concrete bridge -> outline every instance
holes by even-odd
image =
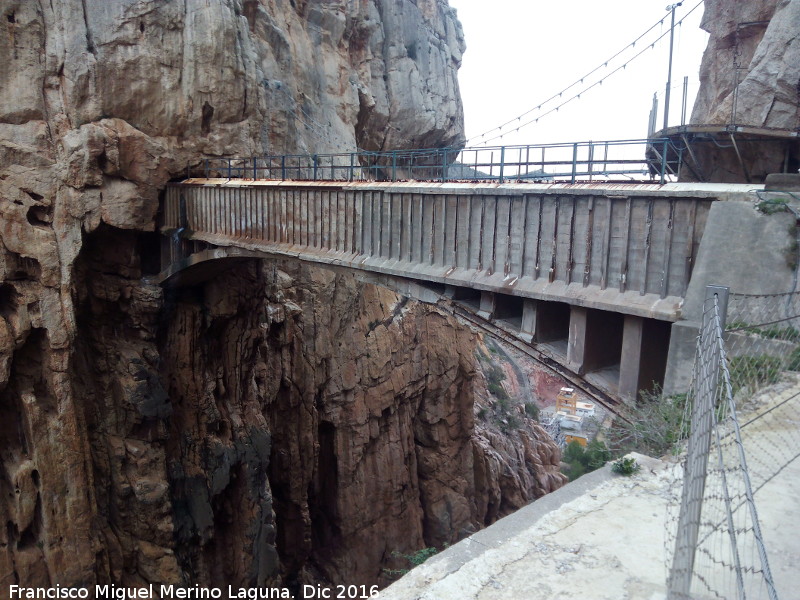
[[[665,383],[672,325],[679,321],[711,206],[714,201],[742,199],[754,186],[703,184],[579,184],[259,181],[238,179],[192,179],[170,185],[165,192],[160,229],[166,235],[162,255],[162,280],[167,281],[191,264],[225,256],[281,256],[357,270],[378,282],[406,283],[405,290],[418,289],[420,284],[474,307],[479,315],[500,324],[518,338],[556,358],[571,371],[590,380],[614,397],[633,401],[638,391]]]

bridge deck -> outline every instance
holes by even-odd
[[[170,185],[166,194],[162,232],[184,228],[183,236],[219,245],[227,245],[422,280],[667,320],[677,320],[711,201],[739,196],[753,186],[639,183],[629,184],[428,183],[319,182],[195,179]]]

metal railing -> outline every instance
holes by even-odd
[[[386,151],[380,152],[366,151],[332,154],[296,154],[240,158],[234,157],[204,158],[200,164],[187,166],[187,177],[194,176],[250,179],[324,181],[387,181],[416,180],[425,181],[560,182],[607,181],[616,180],[665,182],[676,170],[660,157],[666,157],[671,144],[668,139],[646,139],[466,148],[446,148]]]

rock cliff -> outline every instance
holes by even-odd
[[[710,35],[700,70],[701,85],[691,117],[691,123],[725,125],[732,124],[774,129],[785,132],[796,132],[800,126],[800,38],[796,35],[800,25],[800,3],[796,0],[761,0],[745,2],[734,0],[705,0],[705,11],[701,25]],[[748,172],[744,174],[734,151],[704,146],[700,157],[706,179],[713,181],[744,181],[748,174],[753,181],[761,180],[766,173],[783,171],[787,148],[790,169],[800,168],[800,152],[795,144],[778,141],[756,142],[743,135],[738,139]],[[730,146],[730,140],[725,139],[725,146]],[[771,137],[769,133],[757,137]]]
[[[252,584],[317,580],[379,582],[394,553],[450,542],[559,484],[557,452],[532,425],[517,433],[522,445],[476,430],[473,420],[474,336],[449,317],[348,277],[291,265],[246,263],[203,285],[165,292],[142,277],[158,271],[158,235],[152,233],[160,189],[200,156],[460,144],[464,127],[455,73],[464,47],[460,27],[444,0],[219,0],[157,1],[53,0],[45,2],[11,1],[2,5],[0,80],[0,494],[0,590],[12,583],[31,585],[141,584],[147,582]]]

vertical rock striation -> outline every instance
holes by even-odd
[[[9,584],[90,586],[95,583],[255,584],[320,580],[379,582],[393,552],[445,544],[560,483],[554,449],[530,432],[521,449],[475,433],[472,415],[473,335],[443,315],[347,277],[299,267],[240,266],[211,283],[166,293],[145,278],[158,270],[158,236],[152,233],[160,189],[201,156],[454,145],[463,143],[463,119],[455,74],[464,48],[460,25],[444,0],[236,0],[169,2],[150,0],[10,0],[0,8],[0,313],[0,589]]]
[[[739,125],[768,129],[760,135],[737,134],[744,170],[735,151],[729,148],[731,142],[726,135],[721,146],[707,143],[697,149],[704,177],[711,181],[760,181],[767,174],[800,168],[800,154],[796,142],[786,141],[786,135],[800,129],[800,38],[796,35],[800,24],[800,3],[796,0],[761,0],[746,2],[731,0],[705,0],[705,12],[700,26],[711,34],[700,68],[701,85],[691,117],[692,124]]]

